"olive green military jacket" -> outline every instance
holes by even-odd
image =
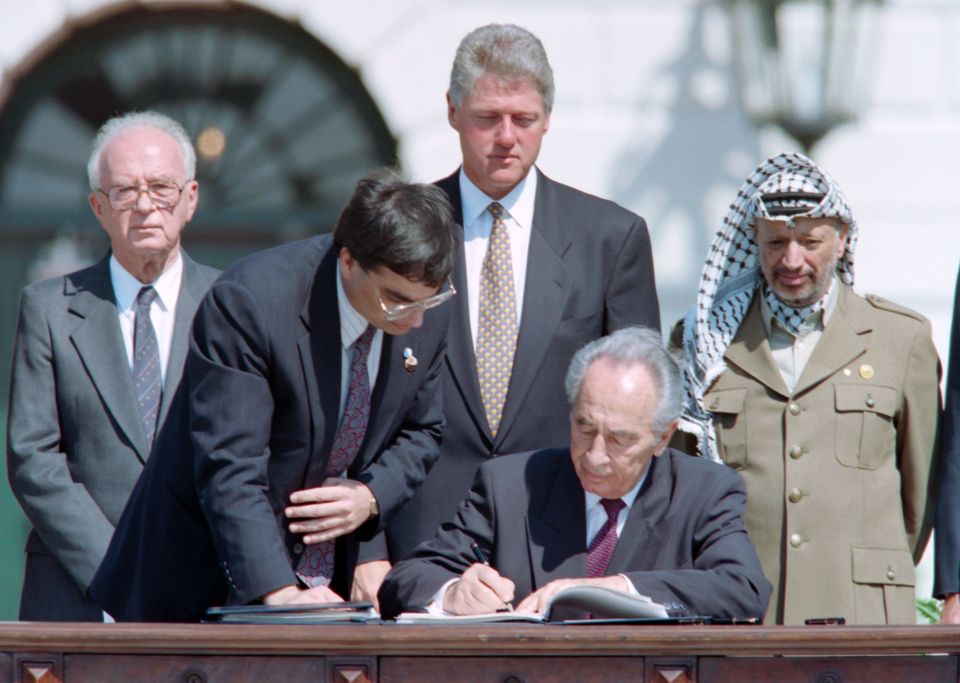
[[[806,618],[840,616],[855,624],[914,623],[914,565],[922,553],[930,533],[933,505],[931,472],[935,472],[941,403],[939,389],[940,367],[928,320],[911,311],[869,294],[865,299],[843,285],[834,311],[792,394],[788,392],[769,349],[757,297],[725,355],[727,368],[704,396],[705,406],[713,415],[722,459],[745,477],[748,495],[745,523],[774,589],[765,623],[801,624]]]

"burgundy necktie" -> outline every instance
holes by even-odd
[[[615,550],[618,538],[617,533],[617,524],[620,511],[627,505],[619,499],[601,499],[600,503],[604,508],[607,514],[607,520],[594,537],[587,550],[587,577],[603,577]]]
[[[326,468],[325,477],[340,477],[347,469],[359,451],[365,435],[369,417],[371,393],[367,360],[375,328],[369,325],[352,346],[354,354],[350,369],[350,381],[345,409]],[[329,585],[333,573],[335,540],[307,545],[298,567],[297,574],[309,586]]]

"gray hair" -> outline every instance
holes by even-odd
[[[554,100],[554,84],[553,73],[541,41],[532,33],[518,26],[510,24],[489,24],[476,29],[465,36],[458,47],[451,72],[448,94],[455,106],[460,107],[464,99],[472,90],[477,79],[485,73],[509,80],[531,78],[540,95],[547,115],[551,112]]]
[[[665,347],[660,332],[646,327],[636,326],[621,329],[607,336],[595,340],[580,349],[573,357],[566,376],[565,387],[569,404],[573,406],[578,398],[585,374],[590,365],[601,358],[623,365],[642,364],[650,372],[656,385],[658,404],[656,413],[651,420],[654,431],[662,433],[679,417],[682,396],[679,367]]]
[[[184,162],[184,171],[187,181],[194,180],[196,167],[196,155],[190,138],[181,124],[166,115],[153,111],[135,111],[114,117],[106,121],[97,132],[87,164],[87,173],[91,191],[101,190],[100,183],[100,161],[102,153],[106,146],[122,133],[136,127],[150,127],[166,133],[172,137],[180,147]]]

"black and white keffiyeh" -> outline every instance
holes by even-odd
[[[856,222],[841,190],[834,180],[808,158],[798,153],[783,153],[761,164],[743,184],[728,211],[707,255],[700,281],[696,305],[689,310],[684,321],[683,350],[683,380],[685,396],[679,428],[697,437],[700,455],[715,460],[720,460],[710,412],[704,408],[703,394],[725,369],[724,355],[745,317],[758,286],[763,280],[753,226],[757,217],[782,219],[791,222],[797,216],[838,218],[848,226],[846,249],[837,266],[838,275],[843,282],[852,286],[854,280],[853,257],[857,239]]]

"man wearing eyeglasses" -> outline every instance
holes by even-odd
[[[20,619],[35,621],[103,621],[103,612],[86,594],[128,497],[152,449],[155,434],[165,424],[182,374],[191,324],[198,303],[218,272],[194,262],[180,248],[180,235],[196,210],[199,194],[191,139],[177,122],[151,111],[120,116],[105,123],[96,136],[88,164],[91,209],[110,239],[110,252],[92,267],[28,286],[23,292],[14,351],[8,421],[8,463],[10,484],[33,528],[28,539]]]
[[[332,233],[263,252],[236,263],[214,284],[198,310],[187,368],[192,456],[163,438],[132,498],[92,590],[106,610],[118,620],[189,621],[201,619],[207,606],[332,602],[351,596],[359,542],[378,532],[421,483],[438,454],[442,421],[441,374],[448,318],[445,302],[456,294],[449,280],[456,247],[451,206],[439,187],[404,183],[387,171],[361,179]]]

